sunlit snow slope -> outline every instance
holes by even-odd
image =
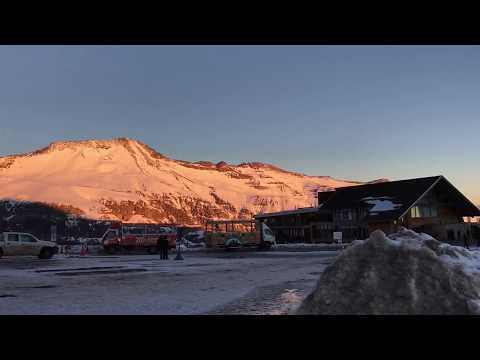
[[[248,218],[259,212],[275,211],[315,205],[315,192],[333,188],[361,184],[360,182],[337,180],[330,177],[318,177],[289,172],[268,164],[258,163],[244,163],[232,166],[224,162],[217,163],[199,162],[194,163],[167,158],[143,143],[125,138],[110,140],[95,140],[52,143],[46,148],[28,154],[0,157],[0,198],[24,201],[38,201],[53,204],[70,205],[81,210],[84,215],[90,218],[120,220],[128,222],[169,222],[198,223],[207,218]]]

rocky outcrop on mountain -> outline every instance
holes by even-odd
[[[13,164],[15,160],[13,157],[7,157],[3,158],[0,158],[0,169],[6,169],[10,168]]]
[[[102,202],[103,206],[101,219],[117,219],[124,222],[127,222],[136,215],[153,221],[157,223],[178,223],[187,224],[204,223],[207,219],[218,218],[224,219],[230,218],[232,214],[236,214],[237,210],[228,203],[223,203],[219,197],[214,204],[198,198],[187,197],[173,197],[165,194],[160,196],[154,197],[147,201],[141,200],[135,201],[118,201],[103,199]],[[243,217],[249,211],[245,209],[242,213]]]

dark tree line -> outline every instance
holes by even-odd
[[[111,222],[106,221],[100,221],[76,217],[76,216],[60,208],[41,203],[27,202],[12,203],[8,201],[0,201],[0,231],[18,231],[31,233],[41,239],[47,240],[51,240],[52,226],[54,225],[56,229],[56,234],[57,240],[73,237],[101,237],[108,228]]]

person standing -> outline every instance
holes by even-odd
[[[160,260],[163,260],[164,253],[163,250],[163,245],[162,240],[163,242],[161,235],[157,240],[156,247],[160,257]]]
[[[164,259],[164,260],[168,260],[168,256],[169,246],[168,240],[165,236],[162,241],[163,243]]]
[[[464,235],[464,247],[469,250],[468,239],[467,235],[465,233]]]

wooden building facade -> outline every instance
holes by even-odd
[[[464,223],[463,217],[480,216],[480,210],[472,203],[443,176],[429,177],[345,187],[329,192],[319,192],[318,197],[319,203],[318,207],[258,215],[256,217],[266,222],[275,234],[279,243],[294,242],[314,243],[319,242],[333,242],[333,231],[342,232],[343,242],[367,238],[372,231],[380,229],[387,234],[394,232],[401,226],[420,232],[430,234],[439,240],[454,243],[460,243],[466,239],[472,241],[480,241],[480,233],[475,225]]]
[[[303,208],[295,210],[261,214],[256,215],[256,219],[267,222],[266,223],[274,233],[276,238],[276,242],[280,244],[289,243],[308,243],[331,242],[333,227],[331,213],[322,211],[316,206],[311,208]]]

